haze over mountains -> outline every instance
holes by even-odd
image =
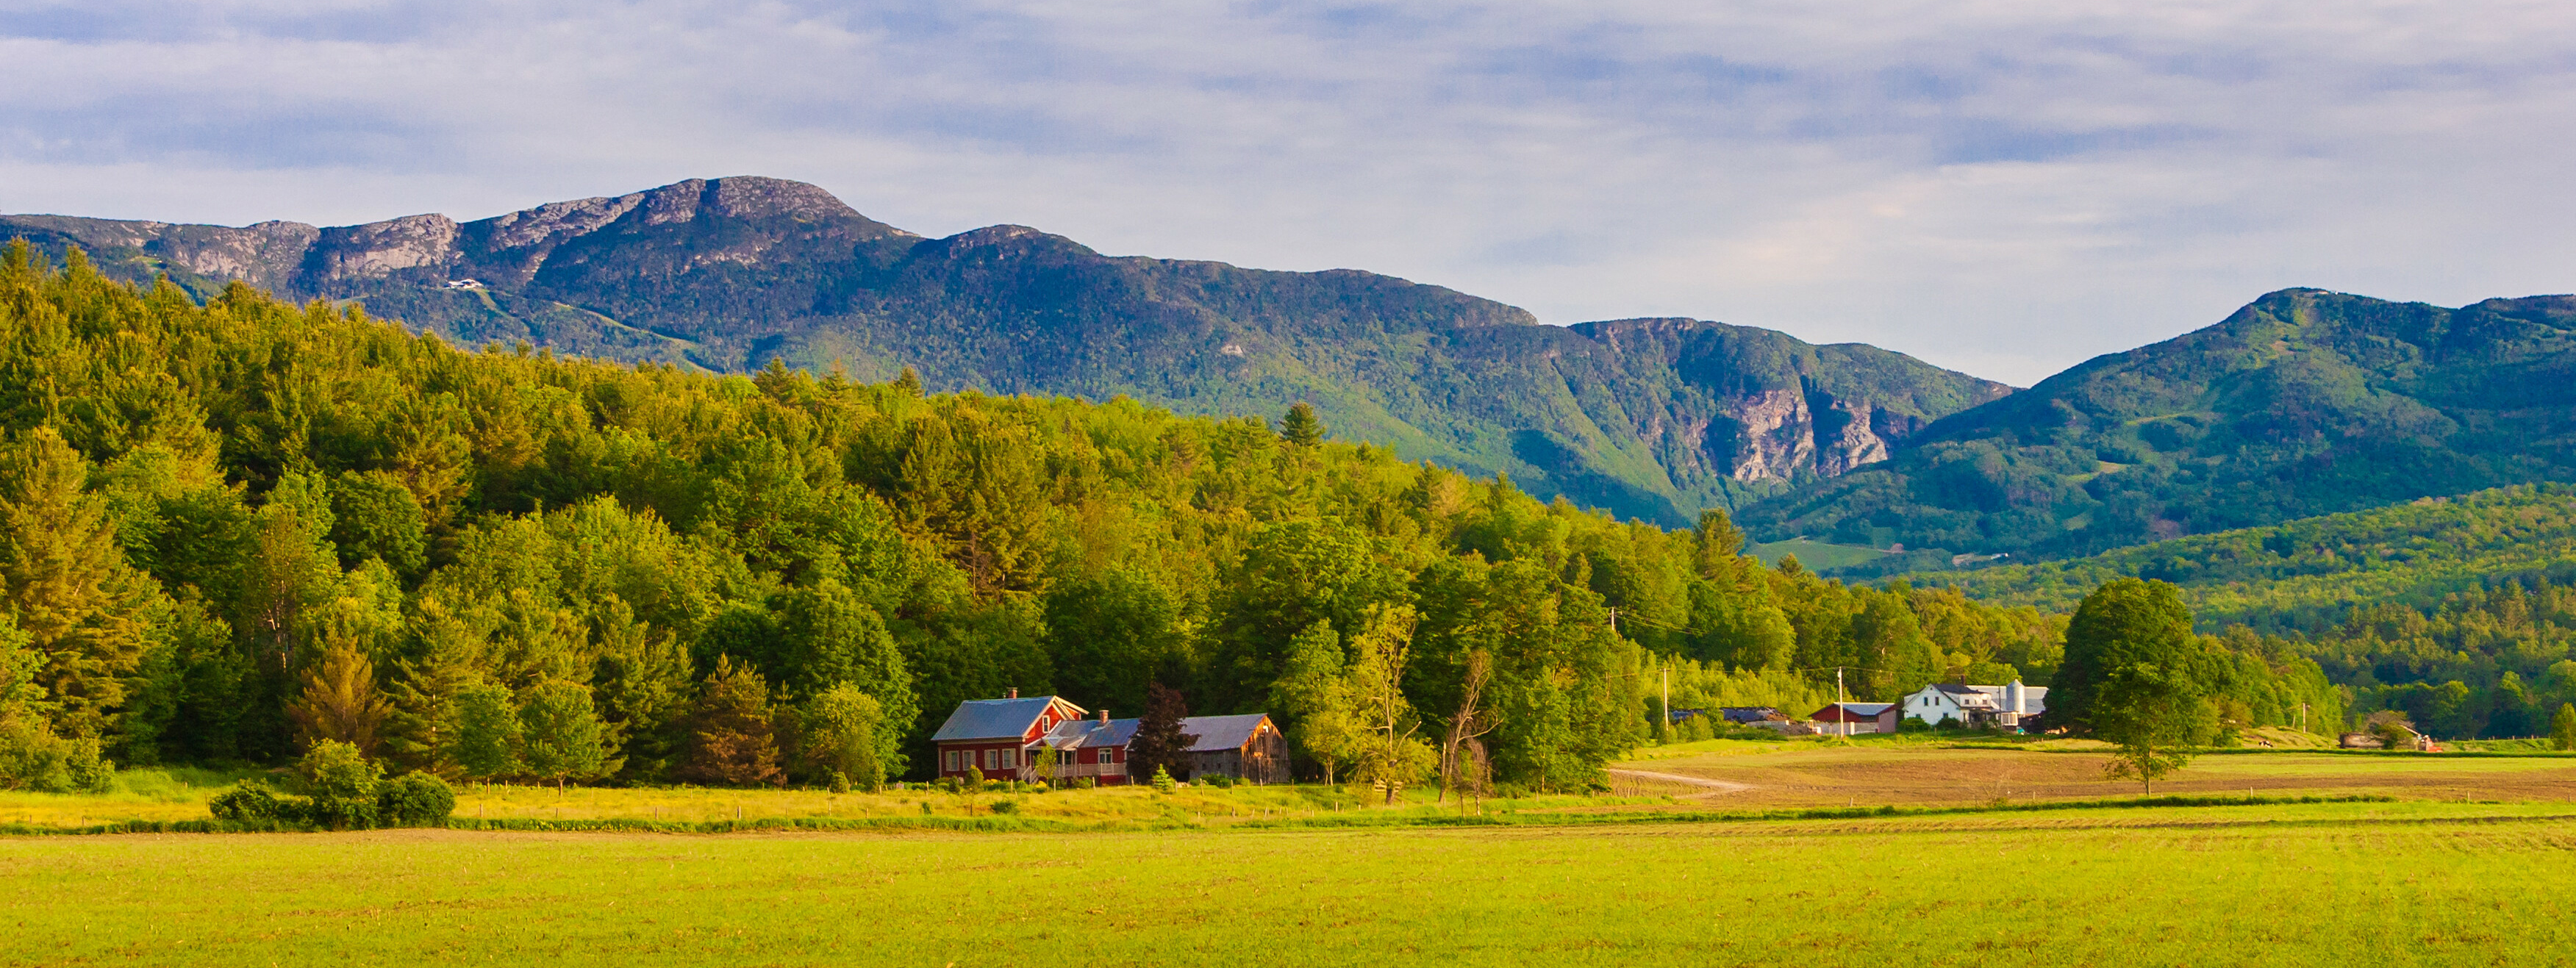
[[[2457,310],[2310,290],[2274,292],[2198,333],[2085,363],[2023,392],[1863,344],[1816,346],[1775,331],[1688,319],[1630,319],[1547,327],[1514,306],[1361,271],[1271,272],[1208,262],[1109,256],[1025,226],[996,226],[932,240],[866,218],[816,186],[767,178],[722,178],[539,207],[470,223],[430,214],[333,229],[277,221],[239,228],[41,216],[0,216],[0,230],[56,251],[77,244],[110,274],[140,282],[160,273],[202,297],[238,280],[296,298],[360,299],[370,311],[461,342],[521,341],[583,355],[745,372],[777,359],[882,380],[913,366],[929,388],[1136,398],[1185,412],[1275,415],[1297,400],[1313,401],[1335,433],[1480,473],[1507,472],[1527,490],[1673,525],[1710,506],[1730,507],[1753,534],[1917,549],[1887,571],[1966,551],[2051,557],[2576,473],[2576,298],[2498,299]]]

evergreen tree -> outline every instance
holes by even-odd
[[[344,645],[330,649],[304,673],[302,693],[286,710],[297,726],[299,743],[308,747],[326,740],[349,744],[362,755],[372,755],[380,746],[380,733],[394,706],[377,691],[373,663],[360,650]]]
[[[1282,421],[1280,435],[1289,444],[1299,447],[1315,447],[1322,443],[1326,433],[1325,426],[1310,403],[1300,402],[1292,405]]]
[[[43,690],[52,727],[69,734],[102,735],[126,697],[127,679],[143,662],[157,593],[148,577],[133,571],[119,545],[103,499],[83,491],[89,465],[52,427],[39,427],[19,435],[0,455],[0,586],[10,617],[44,659],[32,677]]]
[[[518,710],[522,770],[531,776],[555,781],[559,788],[568,780],[596,778],[614,772],[619,765],[613,760],[606,728],[597,716],[590,688],[573,682],[551,681],[538,683],[525,691]]]
[[[2576,703],[2562,703],[2561,707],[2554,715],[2551,722],[2551,732],[2555,748],[2562,751],[2576,751]]]
[[[767,683],[754,668],[734,665],[729,657],[719,656],[715,671],[708,677],[693,712],[691,755],[685,775],[703,782],[742,786],[761,784],[783,785],[786,779],[779,765],[779,750]]]

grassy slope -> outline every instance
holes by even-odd
[[[2332,965],[2443,962],[2566,964],[2576,947],[2576,868],[2562,859],[2576,826],[2563,810],[2440,804],[2367,804],[1568,829],[851,836],[502,835],[431,831],[314,835],[0,839],[0,906],[12,928],[0,964],[128,963],[209,965],[354,963],[1136,965],[2107,964]],[[2011,891],[1951,890],[1964,858],[2009,868]]]
[[[2442,596],[2510,577],[2545,575],[2561,581],[2576,571],[2576,486],[2544,484],[2490,490],[2463,496],[2198,536],[2117,550],[2082,559],[1956,572],[1917,573],[1903,576],[1919,584],[1954,584],[1983,600],[2069,611],[2092,588],[2113,577],[2149,577],[2178,583],[2203,624],[2305,625],[2334,619],[2351,605],[2391,602],[2413,605],[2437,603]]]

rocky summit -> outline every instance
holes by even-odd
[[[239,228],[40,215],[0,216],[0,234],[24,237],[58,257],[76,245],[108,274],[142,283],[160,275],[203,299],[238,281],[294,298],[361,302],[368,311],[463,344],[526,343],[560,352],[743,373],[778,361],[884,380],[912,367],[929,388],[1135,398],[1186,413],[1277,414],[1298,400],[1314,402],[1336,437],[1370,441],[1478,474],[1509,473],[1524,489],[1667,524],[1885,460],[1931,422],[2011,393],[2010,388],[1862,344],[1815,346],[1774,331],[1687,319],[1636,319],[1552,327],[1509,305],[1365,271],[1269,272],[1210,262],[1110,256],[1033,228],[1000,225],[933,240],[869,219],[817,186],[771,178],[729,177],[546,205],[466,223],[430,213],[341,228],[272,221]]]

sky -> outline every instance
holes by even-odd
[[[1211,259],[1271,269],[1364,268],[1506,301],[1555,324],[1636,316],[1686,316],[1780,329],[1813,342],[1864,341],[2021,386],[2080,361],[2208,326],[2266,291],[2304,285],[2446,305],[2576,288],[2576,7],[2560,2],[2139,2],[1587,0],[1573,3],[1001,2],[546,2],[0,0],[0,210],[238,225],[272,218],[339,225],[433,211],[464,219],[700,177],[758,174],[816,182],[868,216],[934,237],[999,223],[1037,226],[1111,254]]]

